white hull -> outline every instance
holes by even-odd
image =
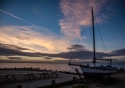
[[[92,67],[88,67],[80,66],[82,71],[85,78],[88,78],[95,77],[93,78],[98,77],[109,76],[115,73],[116,73],[117,70],[115,69],[102,69],[98,68],[100,69]]]
[[[92,73],[114,73],[118,70],[112,70],[106,69],[108,70],[99,69],[89,68],[85,67],[81,67],[82,72],[85,73],[83,72]]]

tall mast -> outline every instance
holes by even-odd
[[[91,7],[92,17],[92,26],[93,38],[93,61],[94,67],[96,62],[95,53],[95,37],[94,24],[94,18],[93,11],[93,7]]]

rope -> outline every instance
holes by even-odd
[[[97,23],[96,18],[95,19],[97,28],[99,32],[103,45],[105,52],[106,53],[107,53],[105,44],[103,40],[102,36]],[[106,56],[107,56],[107,54],[105,54]],[[106,58],[107,58],[107,57],[106,57]]]
[[[88,52],[90,48],[90,44],[91,40],[90,42],[91,38],[90,40],[92,32],[91,30],[92,28],[91,26],[90,31],[89,37],[89,41]],[[90,55],[89,51],[88,53],[87,63],[88,65],[88,60]]]
[[[72,58],[73,58],[75,50],[76,50],[78,43],[79,45],[80,39],[80,37],[76,45],[75,49],[72,54],[71,57],[71,59],[69,61],[70,64]],[[86,24],[88,23],[89,16],[88,16]],[[81,37],[83,34],[83,30],[81,33]],[[83,28],[84,29],[85,29],[84,25]]]

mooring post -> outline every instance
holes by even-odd
[[[56,85],[56,84],[55,80],[52,80],[51,83],[51,87],[49,88],[57,88]]]
[[[21,84],[17,84],[17,88],[22,88],[22,85]]]
[[[52,80],[51,83],[51,85],[55,85],[55,80]]]
[[[75,77],[73,77],[73,81],[74,81],[78,78]]]
[[[38,70],[40,70],[40,67],[38,67]]]

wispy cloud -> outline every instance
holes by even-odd
[[[19,57],[8,57],[8,59],[10,59],[21,60],[23,58]]]
[[[48,29],[37,26],[0,26],[0,34],[1,32],[0,38],[0,42],[5,44],[16,45],[20,47],[26,48],[30,50],[24,50],[22,51],[35,52],[41,52],[56,53],[64,51],[67,51],[66,47],[68,47],[70,43],[70,41],[65,37],[57,35],[49,31]],[[33,50],[35,51],[30,51]]]
[[[63,17],[60,21],[59,19],[59,24],[61,27],[61,32],[66,35],[73,38],[79,38],[81,35],[80,36],[81,26],[87,26],[91,24],[91,7],[95,8],[94,9],[94,15],[98,15],[99,12],[106,2],[108,0],[61,0],[60,5],[61,11],[64,15],[64,19]],[[98,23],[99,22],[101,22],[104,20],[101,18],[107,18],[107,16],[103,14],[102,15],[102,16],[97,18]]]
[[[22,50],[29,50],[29,49],[16,46],[15,45],[5,44],[0,43],[0,47],[8,48],[9,49],[13,49],[21,51]]]
[[[34,57],[38,57],[43,56],[39,53],[34,52],[36,53],[26,52],[25,52],[15,49],[2,46],[0,46],[0,51],[1,49],[0,54],[2,56],[18,56],[16,55],[21,56],[27,56]],[[15,47],[17,47],[16,45]],[[7,44],[6,43],[6,45],[7,45]],[[9,47],[9,44],[8,45]]]
[[[12,14],[0,9],[0,11],[13,17],[23,21],[34,26],[36,26],[34,24],[21,18]]]

